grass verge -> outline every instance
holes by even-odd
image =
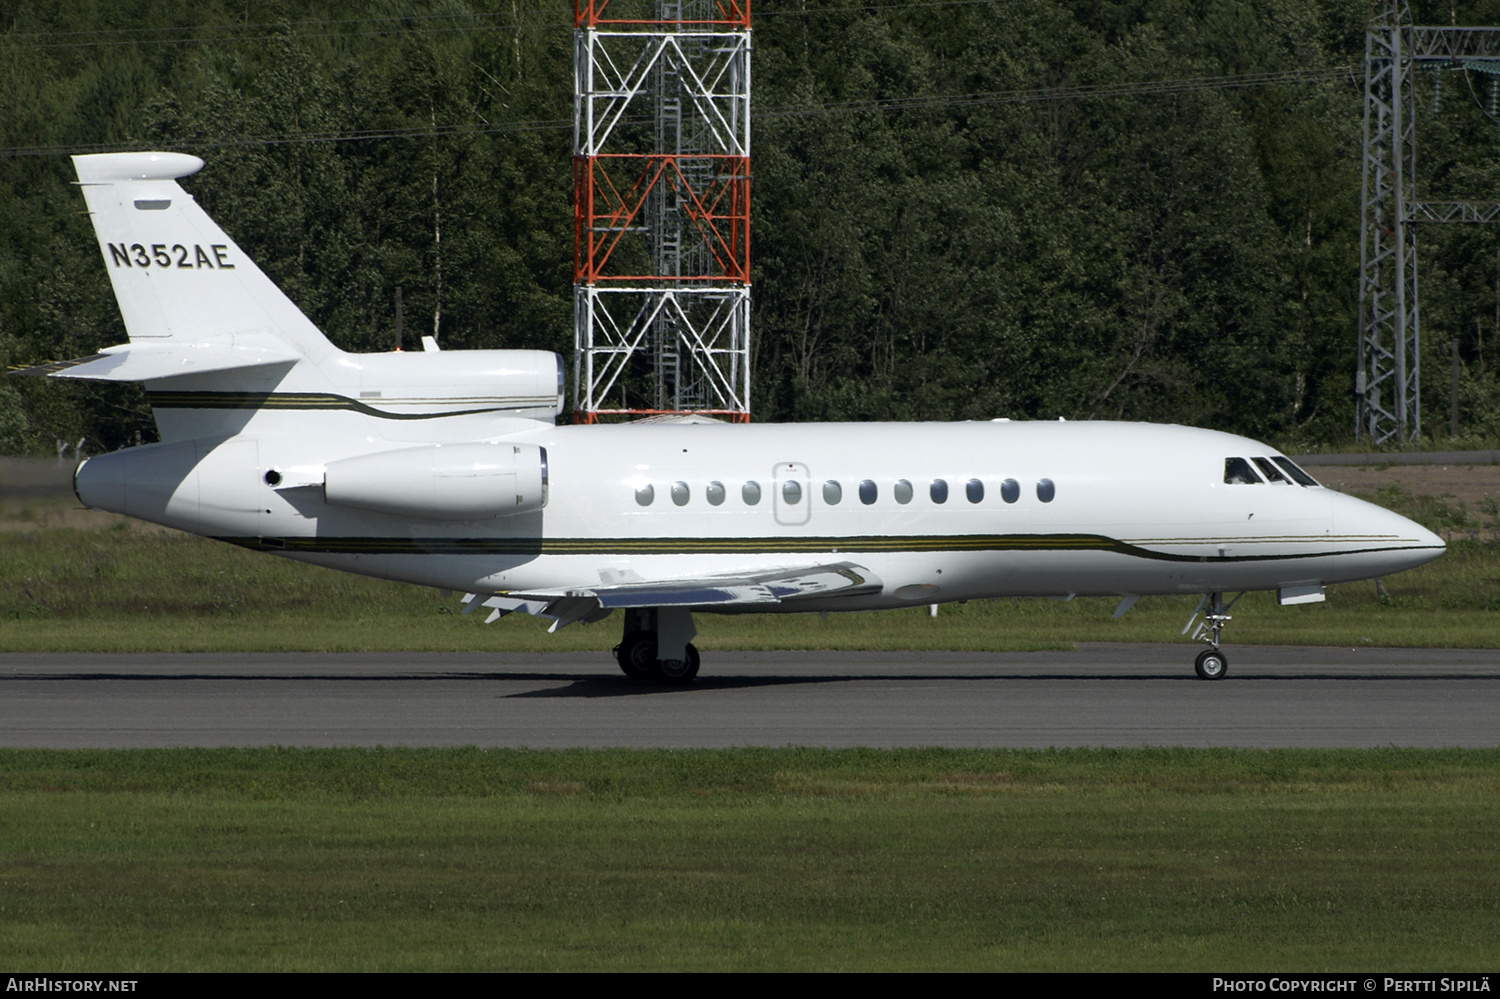
[[[1483,970],[1492,966],[1500,911],[1500,860],[1491,832],[1500,818],[1500,751],[898,751],[762,750],[686,751],[268,750],[0,751],[0,959],[10,966],[54,970],[1281,970]]]

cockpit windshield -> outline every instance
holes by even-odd
[[[1229,484],[1258,484],[1263,481],[1244,458],[1236,457],[1225,458],[1224,483]]]
[[[1269,460],[1263,457],[1257,457],[1252,460],[1265,476],[1268,481],[1291,485],[1291,480]]]
[[[1289,459],[1281,456],[1275,456],[1272,460],[1290,475],[1293,480],[1304,487],[1318,487],[1321,485],[1301,468]]]
[[[1320,487],[1319,483],[1289,459],[1281,456],[1248,458],[1237,457],[1226,457],[1223,481],[1227,484],[1251,484],[1278,483],[1290,486],[1294,483],[1306,487]]]

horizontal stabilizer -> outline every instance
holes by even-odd
[[[881,591],[882,583],[867,569],[853,563],[841,562],[746,574],[618,583],[556,589],[506,593],[502,599],[527,612],[555,619],[554,630],[580,620],[598,620],[614,609],[679,606],[686,607],[719,607],[739,605],[780,604],[817,597],[861,595]]]
[[[228,370],[294,364],[299,359],[284,343],[273,337],[253,334],[236,336],[224,342],[206,343],[136,343],[114,346],[87,357],[17,369],[15,374],[104,381],[145,381]]]

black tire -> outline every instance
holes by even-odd
[[[670,667],[658,660],[656,664],[656,678],[666,684],[679,686],[691,683],[698,673],[700,666],[700,655],[695,646],[688,644],[685,649],[686,658],[678,665]],[[653,654],[656,649],[653,644]]]
[[[656,677],[656,640],[650,632],[631,632],[614,651],[621,670],[629,677],[640,680],[650,679]]]
[[[1195,669],[1199,677],[1204,680],[1221,680],[1227,673],[1227,658],[1218,649],[1207,649],[1198,655],[1195,662]]]

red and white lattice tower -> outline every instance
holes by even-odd
[[[749,421],[750,0],[575,0],[575,421],[588,422],[619,414],[699,413]]]

